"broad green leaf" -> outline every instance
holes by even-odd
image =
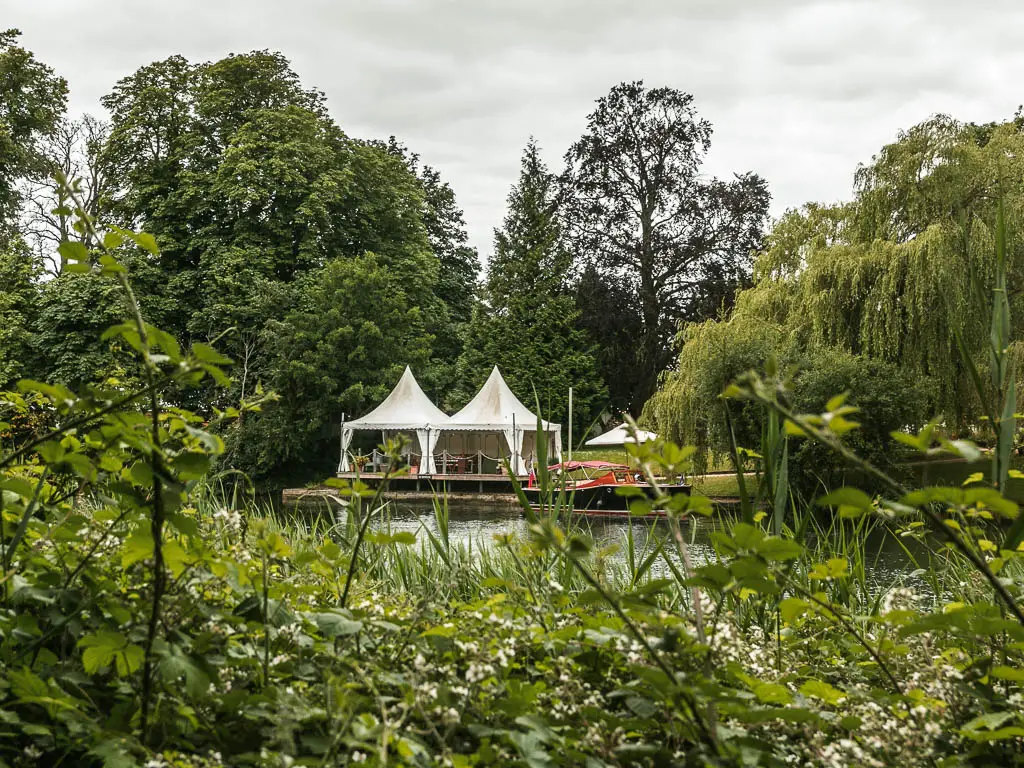
[[[116,671],[119,676],[124,677],[136,671],[142,666],[145,654],[144,649],[140,646],[132,644],[127,646],[115,654]]]
[[[817,499],[816,504],[820,506],[841,507],[850,507],[856,509],[865,510],[871,508],[871,498],[865,493],[858,489],[847,486],[833,491]]]
[[[732,537],[738,547],[742,549],[754,549],[764,537],[764,533],[759,529],[753,525],[746,523],[736,523],[731,530]]]
[[[960,732],[967,732],[989,730],[997,728],[1015,717],[1014,712],[991,712],[990,713],[976,717],[964,725]]]
[[[153,255],[159,255],[159,248],[155,239],[151,234],[144,232],[129,232],[125,231],[125,234],[139,246],[148,252]]]
[[[753,687],[753,693],[760,702],[772,704],[789,704],[792,700],[792,695],[786,687],[780,684],[774,683],[762,682]]]
[[[795,597],[790,597],[783,600],[779,603],[779,609],[781,618],[786,622],[791,622],[808,611],[811,607],[810,603],[803,599]]]
[[[770,561],[781,561],[794,560],[800,557],[803,551],[803,547],[794,541],[774,536],[771,536],[760,542],[755,548],[758,554]]]
[[[229,364],[233,361],[219,352],[208,344],[197,342],[192,345],[191,349],[191,353],[193,357],[202,362],[214,365],[224,365]]]
[[[89,267],[89,251],[83,243],[76,241],[65,240],[59,244],[57,249],[60,256],[65,262],[63,269],[75,266],[85,266],[87,272]],[[84,264],[74,264],[74,262],[84,262]]]
[[[154,551],[154,542],[151,533],[147,528],[138,530],[126,539],[122,548],[121,564],[123,568],[127,568],[135,563],[151,558]]]
[[[359,633],[363,628],[363,623],[336,612],[311,613],[310,618],[317,626],[324,637],[330,639],[340,636],[345,636]]]
[[[818,698],[831,705],[835,705],[847,698],[846,694],[821,680],[811,679],[802,684],[799,690],[805,696]]]
[[[105,250],[114,250],[122,245],[124,238],[121,233],[114,231],[109,231],[104,234],[102,242]]]
[[[210,456],[204,453],[189,451],[178,454],[171,461],[171,466],[181,479],[186,480],[198,479],[204,476],[210,468]]]
[[[1002,665],[1000,665],[993,668],[990,672],[990,676],[1000,679],[1018,682],[1024,681],[1024,670]]]
[[[83,665],[87,674],[94,674],[104,667],[109,666],[117,657],[125,652],[128,646],[127,640],[124,635],[120,633],[103,631],[88,635],[79,640],[78,646],[84,649],[82,656]],[[127,670],[129,665],[127,660],[117,660],[118,674],[125,675],[119,670],[123,668]]]
[[[426,637],[434,636],[443,637],[452,637],[459,631],[454,625],[450,627],[441,625],[433,627],[421,633],[421,636]]]

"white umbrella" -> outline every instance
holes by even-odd
[[[638,441],[642,443],[657,438],[656,433],[638,429],[636,433],[636,441],[629,432],[626,424],[622,424],[607,432],[589,440],[584,444],[589,447],[596,447],[621,445]]]

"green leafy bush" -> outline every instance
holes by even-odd
[[[873,477],[883,491],[876,496],[845,486],[817,500],[855,528],[849,553],[863,552],[862,521],[873,520],[926,549],[929,592],[900,586],[878,596],[856,587],[858,563],[845,554],[806,547],[800,530],[765,531],[765,511],[723,527],[714,537],[715,559],[695,567],[684,534],[685,519],[713,511],[706,497],[663,494],[657,480],[687,470],[695,452],[662,441],[627,447],[630,459],[651,483],[656,499],[634,498],[634,512],[665,508],[668,531],[652,530],[641,549],[627,530],[624,565],[615,566],[572,521],[565,496],[542,470],[539,511],[522,499],[530,536],[504,536],[482,550],[451,544],[444,502],[436,504],[437,530],[417,536],[387,529],[382,488],[335,482],[338,523],[309,526],[264,514],[251,503],[230,504],[211,491],[210,466],[224,448],[213,427],[262,408],[268,395],[214,412],[209,420],[165,403],[161,393],[213,381],[225,386],[225,358],[205,343],[183,350],[172,337],[144,321],[117,253],[136,248],[156,251],[152,237],[114,228],[100,230],[77,209],[103,250],[68,249],[69,262],[120,284],[130,319],[105,333],[135,353],[136,390],[112,383],[73,390],[26,380],[0,399],[5,424],[33,424],[0,459],[0,765],[166,766],[397,765],[650,765],[1019,765],[1024,741],[1024,551],[1018,506],[979,477],[962,487],[905,488],[849,448],[855,410],[841,397],[830,399],[823,412],[797,413],[785,377],[744,376],[727,394],[777,415],[791,440],[814,439]],[[899,441],[921,453],[977,451],[930,426]]]

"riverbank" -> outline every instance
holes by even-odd
[[[460,504],[498,508],[518,508],[519,502],[514,493],[508,493],[461,491],[450,491],[443,493],[420,490],[405,490],[390,488],[384,497],[397,503],[431,505],[435,499],[443,499],[453,505]],[[281,508],[288,509],[300,507],[315,507],[341,509],[344,504],[342,497],[338,495],[337,489],[324,485],[307,488],[283,489],[279,500]],[[731,497],[707,492],[728,485],[723,482],[720,487],[713,485],[719,478],[710,478],[706,485],[694,485],[695,492],[708,497],[715,506],[725,510],[729,510],[740,507],[740,500],[737,494]],[[731,481],[734,487],[736,482],[734,476]]]

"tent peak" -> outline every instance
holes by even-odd
[[[411,367],[407,365],[401,377],[389,395],[371,412],[349,423],[350,428],[381,428],[404,429],[424,428],[429,425],[438,425],[447,421],[449,417],[429,400],[417,381]]]

